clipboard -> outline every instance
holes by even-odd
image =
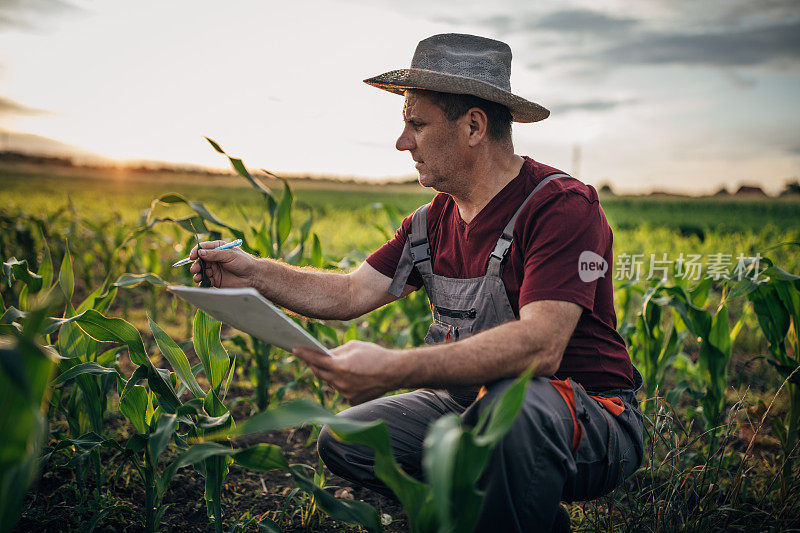
[[[218,320],[261,340],[290,352],[296,347],[306,347],[333,356],[328,349],[296,323],[280,309],[252,288],[207,288],[170,285],[167,290]]]

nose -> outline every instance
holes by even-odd
[[[415,144],[412,133],[410,129],[409,125],[405,125],[405,126],[401,134],[398,138],[396,142],[396,149],[400,151],[410,151],[415,148]]]

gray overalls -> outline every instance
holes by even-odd
[[[549,531],[560,501],[592,499],[611,490],[638,467],[642,458],[642,424],[634,390],[614,390],[591,396],[574,381],[539,377],[531,380],[522,409],[511,430],[495,450],[479,485],[486,493],[482,514],[477,531]],[[466,280],[433,274],[426,220],[427,205],[417,209],[412,218],[411,229],[389,290],[395,296],[400,297],[413,267],[420,273],[431,304],[433,320],[425,340],[429,344],[456,341],[517,318],[508,299],[502,277],[503,267],[512,243],[515,223],[521,211],[534,195],[550,181],[566,174],[551,174],[538,184],[508,222],[488,260],[486,275]],[[425,389],[378,399],[343,411],[339,416],[365,421],[383,418],[389,427],[394,452],[400,465],[411,475],[422,479],[422,445],[429,423],[450,412],[460,413],[466,424],[475,424],[481,412],[514,381],[507,378],[487,385],[486,394],[476,401],[477,389],[464,387],[445,391]],[[390,491],[374,476],[372,452],[364,447],[339,442],[324,428],[318,441],[318,452],[329,469],[341,477],[388,495]],[[642,380],[634,368],[637,390]]]

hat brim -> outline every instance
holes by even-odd
[[[455,94],[467,94],[505,105],[511,113],[514,122],[525,123],[537,122],[546,118],[550,115],[550,111],[542,106],[527,100],[494,85],[475,79],[433,71],[420,69],[403,69],[390,71],[374,77],[363,80],[367,84],[393,93],[402,95],[407,89],[420,89]]]

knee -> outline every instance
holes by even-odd
[[[326,425],[320,431],[317,441],[317,451],[324,464],[332,471],[336,470],[341,458],[341,449],[342,444],[331,432]]]

